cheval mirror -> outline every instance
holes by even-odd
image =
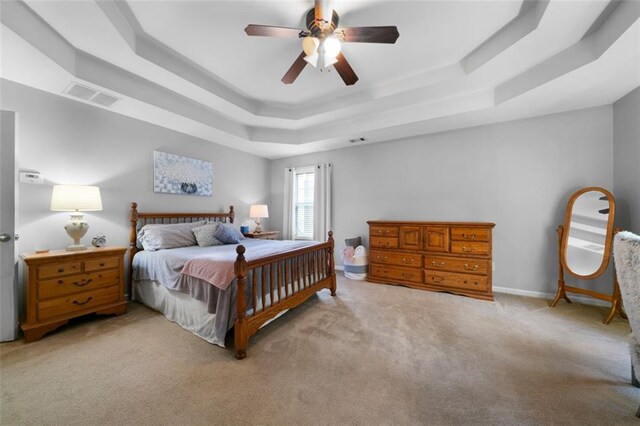
[[[558,288],[555,298],[550,306],[555,307],[561,298],[568,303],[572,303],[566,292],[576,293],[596,298],[611,303],[611,309],[603,323],[608,324],[617,313],[626,318],[622,307],[620,291],[614,271],[613,295],[606,294],[577,287],[567,286],[564,281],[564,271],[577,278],[585,280],[594,279],[602,275],[607,269],[611,253],[613,237],[619,230],[613,226],[615,214],[615,200],[612,194],[605,189],[597,187],[586,187],[573,194],[567,204],[564,221],[564,225],[560,225],[557,230],[559,242],[559,267]]]

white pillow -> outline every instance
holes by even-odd
[[[149,224],[144,226],[138,233],[138,240],[142,245],[145,250],[154,251],[164,249],[192,246],[197,244],[194,234],[191,230],[192,228],[204,225],[207,221],[199,221],[198,222],[171,224]]]

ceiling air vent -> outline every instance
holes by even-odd
[[[68,95],[106,107],[110,107],[120,99],[113,96],[74,82],[73,82],[62,92]]]

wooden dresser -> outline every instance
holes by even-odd
[[[106,314],[122,314],[127,312],[127,303],[124,298],[124,269],[123,258],[126,248],[117,247],[91,248],[81,251],[72,251],[60,250],[39,254],[26,254],[21,256],[26,265],[28,279],[26,289],[26,322],[20,324],[27,343],[40,339],[45,334],[68,322],[72,318],[91,313]]]
[[[378,283],[396,284],[420,289],[449,292],[487,300],[493,300],[492,285],[492,230],[495,224],[491,223],[461,222],[417,222],[395,221],[369,221],[370,264],[368,281]]]

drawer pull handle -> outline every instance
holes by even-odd
[[[64,281],[63,280],[59,280],[56,282],[60,285],[63,285],[64,283]]]
[[[389,258],[385,256],[383,257],[378,255],[377,257],[376,255],[376,259],[379,261],[383,260],[385,261]]]
[[[444,282],[444,278],[440,277],[431,277],[433,282],[440,283]]]
[[[467,270],[471,270],[474,271],[478,269],[479,265],[469,266],[468,264],[464,264],[464,268]]]
[[[59,268],[57,272],[60,273],[62,273],[66,270],[63,268]]]
[[[78,281],[71,283],[74,285],[79,287],[83,287],[87,285],[92,282],[93,279],[87,279],[83,281]]]
[[[432,261],[432,265],[435,266],[439,267],[443,267],[445,266],[445,262],[442,262],[438,263],[434,261]]]
[[[90,302],[93,298],[91,295],[86,301],[82,302],[80,302],[76,300],[75,299],[72,303],[79,306],[84,305]]]
[[[404,273],[402,274],[404,278],[411,279],[413,278],[413,274],[409,273]]]
[[[463,233],[462,235],[464,239],[474,239],[476,238],[476,234],[475,233],[473,234],[469,234]]]
[[[105,265],[105,263],[100,263],[99,265],[100,267],[104,267]]]
[[[465,246],[463,246],[462,249],[465,252],[472,252],[476,250],[476,248],[475,247],[471,247],[469,248]]]
[[[402,258],[402,262],[406,264],[407,263],[413,263],[414,261],[414,259],[413,258],[408,260],[406,258]]]

